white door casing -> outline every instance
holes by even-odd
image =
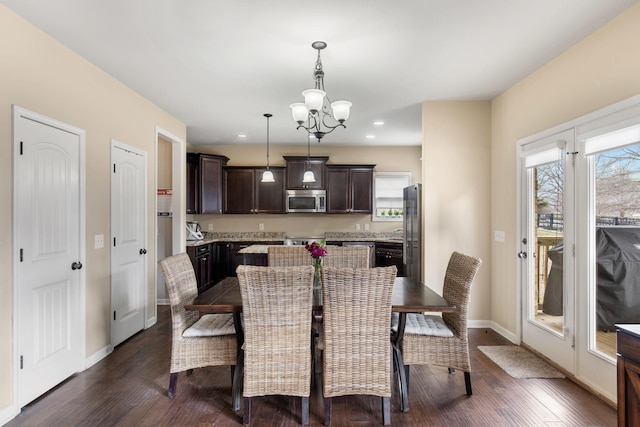
[[[83,266],[85,257],[84,236],[84,131],[41,115],[13,106],[14,134],[14,234],[14,308],[17,320],[14,326],[16,366],[16,405],[22,407],[73,374],[84,369],[85,304],[84,291],[85,276]]]
[[[111,153],[112,160],[111,165],[111,287],[111,343],[114,347],[144,328],[146,315],[146,291],[147,287],[146,256],[147,252],[146,229],[147,224],[146,211],[147,190],[146,185],[146,153],[116,141],[112,140]]]

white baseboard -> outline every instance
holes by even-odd
[[[168,299],[158,299],[157,301],[157,305],[170,305],[170,300]]]
[[[10,406],[5,408],[1,410],[0,411],[0,426],[5,424],[7,423],[17,416],[20,412],[20,410],[19,410],[12,405]]]
[[[487,328],[491,329],[511,342],[515,344],[519,344],[519,340],[517,339],[516,335],[494,322],[487,320],[472,320],[468,321],[468,328]]]
[[[89,368],[100,361],[113,352],[113,347],[109,344],[90,356],[85,360],[85,369]]]
[[[147,318],[145,329],[147,329],[151,327],[157,323],[157,316],[155,316],[148,319]]]

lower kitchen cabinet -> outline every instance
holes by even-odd
[[[398,268],[397,277],[405,277],[406,275],[403,262],[403,247],[401,243],[394,243],[380,242],[376,243],[375,256],[375,263],[376,267],[382,267],[394,265]]]
[[[202,244],[204,245],[192,246],[187,247],[187,252],[193,265],[198,286],[198,292],[199,294],[207,290],[216,283],[213,278],[214,260],[214,254],[215,248],[210,244]]]

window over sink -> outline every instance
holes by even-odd
[[[373,179],[373,200],[372,221],[394,221],[403,222],[403,189],[411,184],[411,172],[375,172]]]

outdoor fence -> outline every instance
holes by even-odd
[[[540,212],[537,216],[537,224],[538,228],[549,230],[559,231],[563,231],[563,214],[550,213],[544,214]],[[640,226],[640,218],[617,217],[609,216],[596,216],[596,225],[600,226],[604,225],[609,226]]]

